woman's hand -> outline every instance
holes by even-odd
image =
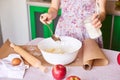
[[[100,29],[102,26],[101,19],[100,21],[100,16],[97,14],[93,14],[91,21],[92,19],[92,25],[93,23],[94,27]]]
[[[53,21],[52,20],[56,18],[57,16],[58,10],[60,6],[60,0],[51,0],[51,5],[49,9],[48,8],[48,13],[41,14],[40,16],[40,20],[43,24],[47,24],[45,23],[49,24]]]
[[[52,15],[51,15],[48,13],[43,13],[45,14],[41,14],[40,16],[40,20],[43,24],[47,24],[45,23],[50,24],[52,21]]]

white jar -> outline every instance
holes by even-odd
[[[93,24],[92,26],[91,19],[87,19],[84,21],[85,27],[88,33],[90,38],[93,39],[95,39],[101,36],[102,34],[101,30],[97,28],[93,27],[95,26]]]

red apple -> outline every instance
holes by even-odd
[[[117,57],[117,61],[120,66],[120,52]]]
[[[52,68],[52,73],[53,77],[57,80],[63,80],[61,79],[65,78],[66,72],[66,67],[64,65],[58,64],[56,65]]]
[[[81,80],[78,76],[72,75],[66,78],[68,79],[65,80]]]

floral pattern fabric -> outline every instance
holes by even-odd
[[[89,36],[84,26],[84,20],[89,17],[94,13],[96,12],[96,0],[60,0],[61,2],[61,6],[62,14],[58,21],[58,23],[56,27],[55,34],[61,36],[69,36],[79,39],[81,41],[82,41],[86,38],[89,38]],[[102,47],[102,37],[99,38],[95,40],[98,42]]]

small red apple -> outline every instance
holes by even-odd
[[[66,78],[68,79],[65,80],[81,80],[78,76],[72,75]]]
[[[52,73],[53,77],[57,80],[63,80],[61,79],[65,78],[66,72],[66,67],[64,65],[58,64],[56,65],[52,68]]]
[[[120,52],[117,57],[117,61],[120,66]]]

